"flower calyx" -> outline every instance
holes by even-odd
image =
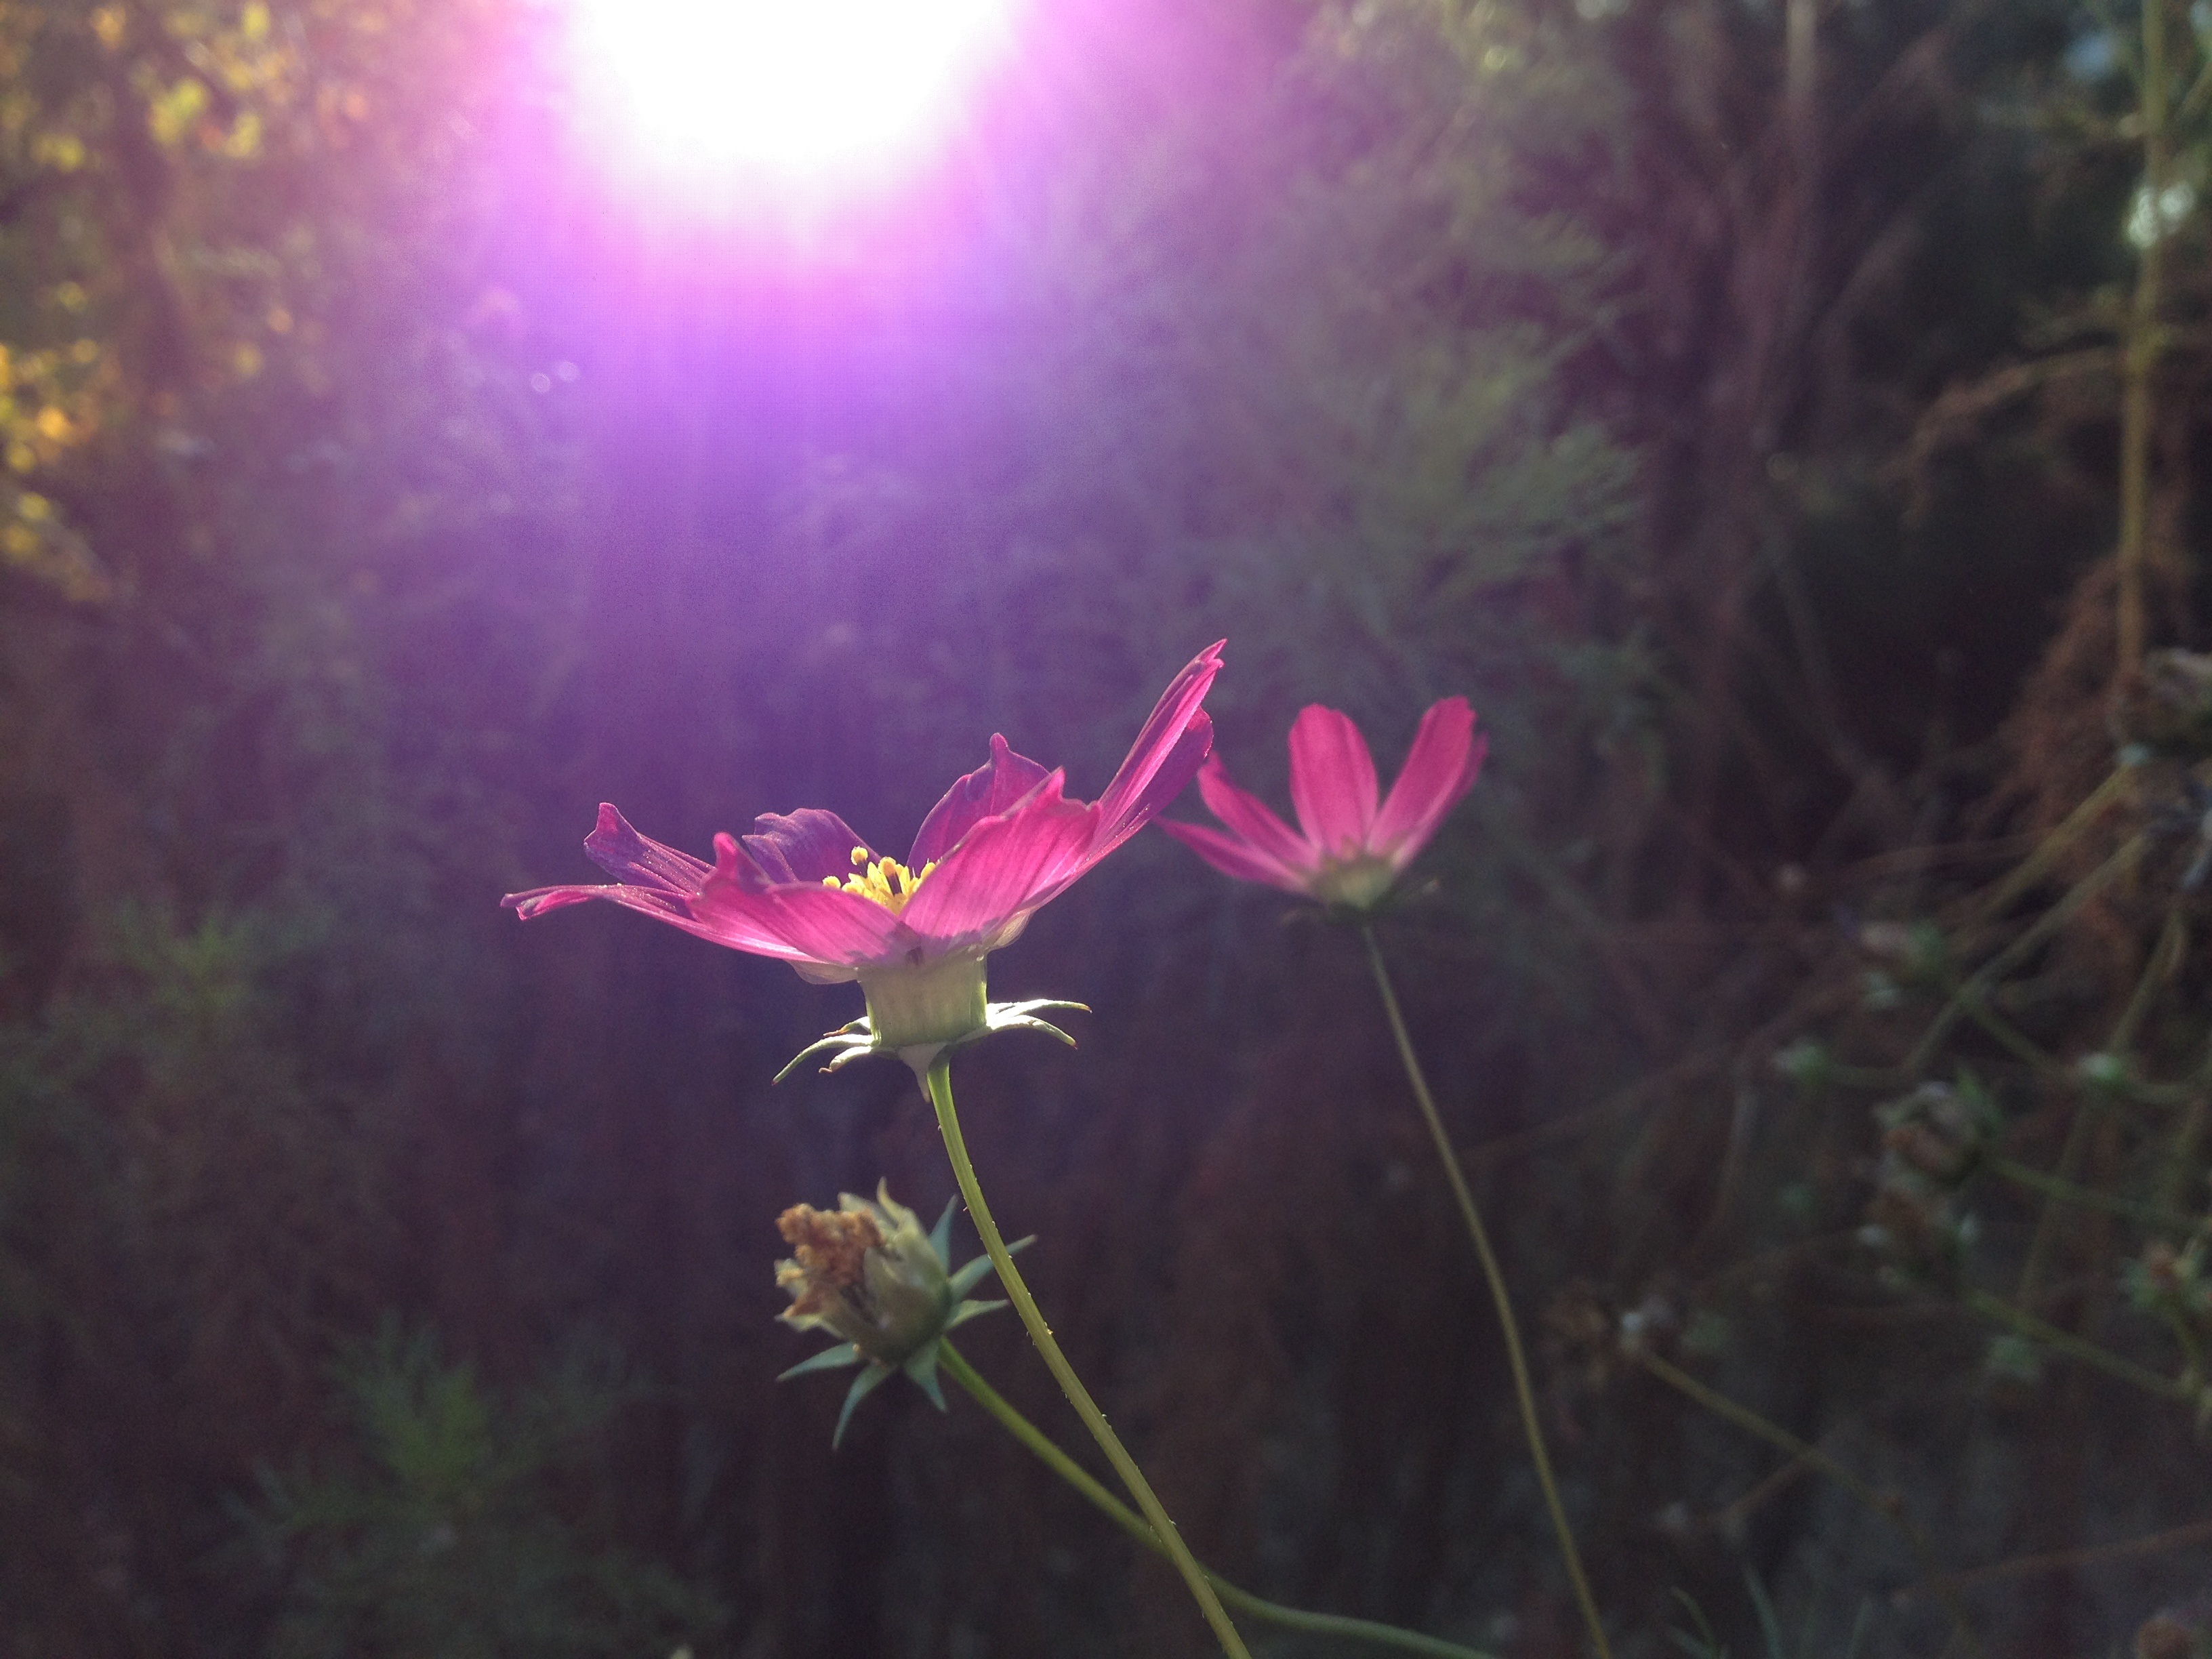
[[[1040,1015],[1047,1011],[1066,1010],[1090,1012],[1087,1004],[1045,999],[1003,1003],[981,1003],[979,1021],[950,1036],[915,1037],[913,1025],[895,1026],[888,1018],[878,1021],[879,1005],[873,991],[870,993],[870,1013],[825,1035],[795,1055],[774,1079],[779,1084],[811,1058],[829,1056],[821,1071],[832,1073],[857,1060],[875,1054],[890,1054],[906,1061],[921,1079],[937,1058],[1001,1032],[1020,1030],[1044,1032],[1070,1047],[1076,1046],[1073,1037]]]
[[[969,1292],[992,1271],[988,1256],[978,1257],[955,1272],[947,1269],[951,1222],[957,1200],[950,1200],[935,1227],[925,1235],[914,1212],[893,1200],[881,1181],[874,1201],[845,1193],[834,1212],[794,1205],[777,1218],[779,1230],[795,1254],[777,1265],[776,1281],[793,1299],[780,1317],[798,1329],[822,1328],[845,1340],[781,1373],[779,1381],[811,1372],[862,1364],[848,1394],[832,1438],[837,1447],[859,1403],[895,1372],[904,1372],[942,1412],[946,1408],[937,1372],[939,1341],[952,1329],[1006,1304],[968,1299]]]

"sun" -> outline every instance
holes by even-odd
[[[599,143],[628,164],[698,187],[818,192],[894,174],[920,158],[956,119],[986,70],[1007,46],[1015,0],[569,0],[578,82]]]

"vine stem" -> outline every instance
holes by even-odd
[[[945,1339],[939,1348],[940,1370],[970,1395],[1000,1425],[1140,1545],[1164,1556],[1167,1552],[1158,1535],[1139,1514],[1125,1504],[1018,1412]],[[1379,1622],[1291,1607],[1248,1592],[1201,1564],[1201,1571],[1224,1602],[1255,1618],[1290,1629],[1395,1647],[1436,1659],[1492,1659],[1480,1650]]]
[[[963,1200],[1000,1281],[1036,1346],[1066,1397],[1132,1495],[1164,1551],[1183,1577],[1225,1654],[1234,1659],[1250,1657],[1206,1572],[1188,1548],[1139,1468],[1066,1360],[1014,1262],[985,1200],[960,1127],[951,1087],[949,1059],[941,1054],[929,1064],[921,1081],[933,1104]]]
[[[1502,1330],[1525,1436],[1568,1574],[1598,1659],[1611,1659],[1610,1649],[1557,1487],[1539,1419],[1534,1391],[1512,1302],[1504,1279],[1455,1152],[1446,1132],[1413,1043],[1372,925],[1363,921],[1360,933],[1403,1066],[1474,1246]]]

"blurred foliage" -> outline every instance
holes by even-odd
[[[247,1526],[251,1547],[284,1572],[269,1651],[283,1656],[399,1652],[442,1656],[660,1653],[715,1627],[718,1613],[662,1570],[611,1548],[589,1548],[558,1505],[564,1484],[588,1499],[606,1474],[562,1467],[623,1402],[623,1384],[580,1354],[511,1407],[491,1400],[469,1366],[442,1362],[434,1334],[387,1322],[340,1362],[337,1381],[349,1406],[362,1468],[356,1473],[288,1478],[266,1471]]]
[[[2182,1389],[2202,1342],[2203,1105],[2200,447],[2202,20],[2171,11],[2172,149],[2148,198],[2137,15],[1940,0],[1364,0],[1062,5],[915,199],[845,224],[686,223],[569,137],[557,9],[501,0],[93,6],[0,3],[0,1634],[9,1656],[427,1650],[1196,1652],[1181,1601],[969,1413],[870,1413],[828,1461],[830,1402],[776,1391],[775,1214],[884,1177],[926,1209],[948,1190],[940,1148],[902,1077],[765,1081],[850,1000],[611,912],[514,927],[499,892],[575,876],[595,800],[694,851],[756,812],[828,805],[889,848],[999,730],[1094,794],[1167,673],[1225,633],[1218,740],[1247,781],[1281,793],[1282,731],[1305,701],[1346,708],[1393,765],[1424,706],[1467,691],[1493,734],[1492,767],[1389,933],[1410,1014],[1526,1307],[1549,1306],[1547,1389],[1571,1505],[1615,1627],[1656,1650],[1692,1596],[1703,1650],[1929,1651],[1948,1619],[1898,1516],[1936,1538],[1965,1614],[2005,1651],[2072,1653],[2196,1616],[2172,1550],[1971,1583],[1969,1569],[2191,1523],[2202,1449]],[[963,1074],[963,1116],[1054,1325],[1208,1558],[1265,1591],[1534,1654],[1571,1628],[1466,1253],[1349,945],[1146,837],[1087,879],[994,963],[1000,995],[1073,994],[1097,1007],[1077,1057],[989,1049]],[[2149,651],[2141,685],[2112,697],[2128,386],[2143,388]],[[980,1328],[974,1356],[1025,1412],[1058,1421],[1019,1339]],[[599,1332],[651,1386],[547,1370],[580,1328]],[[1756,1409],[1810,1461],[1667,1386],[1648,1358]],[[1818,1459],[1899,1499],[1865,1506]]]

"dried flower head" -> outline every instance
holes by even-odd
[[[782,1374],[784,1377],[863,1363],[848,1395],[833,1439],[838,1444],[858,1403],[895,1371],[904,1371],[942,1411],[945,1407],[937,1377],[938,1345],[949,1331],[1004,1303],[969,1301],[966,1295],[991,1271],[988,1258],[980,1256],[956,1272],[946,1268],[952,1203],[928,1234],[921,1230],[915,1212],[894,1201],[880,1182],[875,1200],[842,1194],[839,1210],[826,1212],[802,1203],[784,1211],[777,1227],[794,1254],[776,1265],[776,1282],[793,1299],[780,1317],[798,1329],[825,1328],[842,1341]]]

